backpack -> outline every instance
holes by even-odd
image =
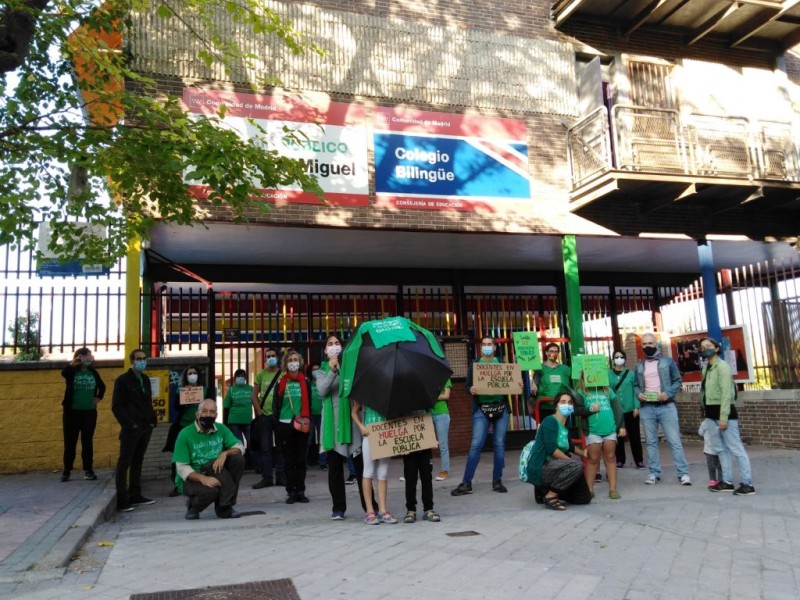
[[[528,465],[531,458],[532,458],[535,439],[525,445],[520,454],[519,467],[519,479],[523,482],[530,482],[529,480]]]

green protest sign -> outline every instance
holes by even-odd
[[[582,358],[582,364],[583,378],[584,382],[587,387],[609,387],[608,366],[608,358],[604,355],[584,355]]]
[[[513,339],[516,362],[522,370],[540,370],[542,366],[541,356],[537,333],[533,331],[524,331],[520,332],[513,332]]]
[[[582,361],[585,355],[572,355],[571,374],[571,380],[576,381],[580,379],[582,367]]]

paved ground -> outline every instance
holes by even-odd
[[[642,485],[646,472],[624,468],[620,474],[621,501],[607,500],[607,484],[597,484],[597,502],[558,513],[533,504],[533,487],[516,481],[516,452],[507,456],[508,495],[490,491],[490,456],[484,454],[471,496],[453,498],[449,494],[459,477],[434,485],[436,506],[444,521],[369,527],[362,524],[356,489],[350,487],[348,520],[331,523],[325,473],[310,468],[308,482],[310,504],[285,505],[281,489],[250,490],[255,474],[245,474],[239,510],[264,510],[267,514],[230,521],[217,520],[209,510],[196,522],[184,522],[182,499],[166,497],[168,482],[151,483],[144,491],[158,499],[157,504],[103,522],[101,515],[112,497],[109,472],[97,483],[78,481],[60,485],[57,473],[0,477],[0,597],[33,600],[93,598],[126,599],[133,593],[291,577],[303,599],[515,599],[519,598],[598,599],[795,599],[800,597],[800,497],[797,486],[800,452],[749,447],[758,495],[747,497],[707,493],[701,444],[686,444],[695,486],[678,486],[666,451],[663,447],[664,481],[656,486]],[[87,510],[66,533],[76,538],[91,519],[101,522],[65,569],[54,565],[72,542],[53,541],[82,506]],[[389,509],[404,514],[400,461],[392,461]],[[464,458],[454,460],[453,473],[463,473]],[[446,534],[470,531],[479,535],[455,537]],[[36,569],[21,572],[27,562],[39,563]]]

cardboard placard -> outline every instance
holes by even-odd
[[[179,405],[185,405],[198,404],[204,400],[203,395],[203,386],[185,386],[180,389],[179,396]]]
[[[366,426],[369,430],[368,440],[370,445],[371,459],[378,459],[408,454],[415,451],[438,447],[431,414],[425,413],[372,424]]]
[[[523,386],[520,365],[513,363],[491,363],[476,361],[473,364],[473,385],[477,390],[477,395],[516,394],[522,394]]]
[[[608,360],[605,355],[583,355],[581,360],[582,364],[583,380],[587,387],[609,387],[609,373]]]
[[[516,361],[522,370],[540,370],[542,367],[542,362],[537,333],[533,331],[523,331],[521,332],[513,332],[513,337],[514,349]]]

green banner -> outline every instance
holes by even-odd
[[[522,370],[540,370],[542,367],[541,353],[539,345],[537,333],[533,331],[512,332],[514,346],[514,350],[516,362]]]

